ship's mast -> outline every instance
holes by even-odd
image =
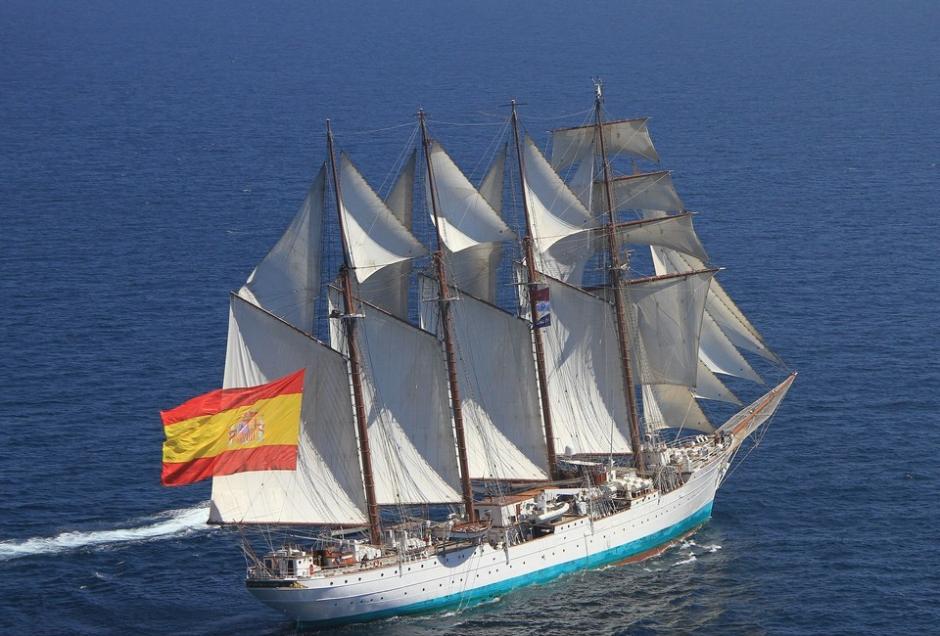
[[[535,348],[536,364],[546,443],[547,457],[551,479],[558,479],[557,460],[550,403],[548,393],[544,356],[544,350],[541,331],[535,324],[537,319],[536,306],[537,302],[532,293],[541,277],[535,265],[532,228],[525,180],[525,170],[516,109],[516,100],[511,100],[512,123],[526,226],[526,233],[523,242],[527,271],[530,312],[533,325],[532,334]]]
[[[343,214],[341,208],[342,199],[339,176],[337,170],[333,135],[330,120],[327,120],[327,142],[333,183],[343,256],[343,265],[340,271],[343,291],[345,313],[343,317],[349,357],[360,455],[369,521],[370,537],[373,544],[380,545],[382,540],[379,512],[376,496],[368,432],[368,427],[364,404],[359,353],[356,334],[356,303],[352,289],[350,260],[346,242]]]
[[[428,134],[423,110],[418,110],[418,118],[420,123],[428,184],[428,189],[436,233],[436,250],[432,256],[439,285],[439,304],[444,334],[444,340],[456,439],[461,477],[462,492],[467,519],[471,521],[475,520],[475,511],[469,471],[461,401],[456,364],[456,352],[454,344],[452,318],[450,314],[450,294],[444,266],[444,247],[441,235],[441,222],[438,211],[431,158],[431,141]]]
[[[610,259],[609,284],[613,292],[617,324],[618,342],[624,381],[624,390],[627,400],[631,442],[636,470],[641,474],[645,472],[645,459],[643,455],[634,383],[630,359],[630,344],[627,333],[623,292],[621,281],[623,272],[621,266],[618,241],[616,235],[616,221],[611,186],[610,163],[607,155],[603,129],[602,103],[603,99],[602,85],[599,81],[595,83],[595,133],[599,142],[601,158],[603,164],[605,197],[608,216],[606,231]]]

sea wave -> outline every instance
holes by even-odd
[[[201,504],[197,507],[167,511],[142,519],[143,524],[130,527],[90,531],[66,531],[52,537],[34,537],[29,539],[0,541],[0,561],[41,554],[48,554],[82,549],[92,547],[107,546],[168,538],[211,528],[206,523],[208,516],[208,504]]]

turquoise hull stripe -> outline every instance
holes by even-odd
[[[485,586],[405,606],[360,614],[340,619],[333,619],[322,621],[302,621],[305,626],[321,626],[370,621],[399,615],[423,613],[467,603],[473,604],[504,593],[516,588],[536,583],[542,583],[573,571],[597,567],[623,560],[635,555],[652,550],[701,525],[710,518],[713,504],[709,503],[682,521],[645,537],[599,553]]]

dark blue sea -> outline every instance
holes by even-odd
[[[470,175],[480,178],[515,97],[528,130],[543,145],[551,127],[581,124],[592,104],[592,76],[606,80],[606,107],[611,117],[651,116],[650,130],[714,262],[726,268],[719,280],[800,378],[764,438],[719,492],[712,519],[695,537],[646,563],[583,573],[507,595],[483,607],[340,629],[345,634],[922,634],[940,630],[940,4],[930,1],[878,2],[473,3],[155,2],[3,0],[0,17],[0,632],[12,634],[292,634],[292,622],[255,602],[243,588],[244,563],[234,532],[205,526],[209,484],[167,490],[159,485],[162,432],[158,411],[221,384],[229,291],[238,288],[293,216],[325,154],[324,119],[332,117],[338,140],[376,187],[387,191],[420,105],[429,112],[431,129]],[[756,398],[761,388],[734,385],[745,397]]]

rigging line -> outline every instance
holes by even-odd
[[[392,125],[380,128],[363,130],[343,130],[342,135],[345,136],[356,136],[373,134],[397,129],[414,125],[413,121],[409,121],[404,123]],[[313,133],[309,135],[305,135],[305,139],[311,137],[321,137],[325,139],[328,135],[325,133]]]
[[[451,122],[435,119],[434,121],[435,125],[445,125],[463,127],[497,126],[503,125],[503,121],[485,122],[478,123],[474,122],[468,123],[455,122]]]
[[[593,107],[586,109],[561,115],[549,117],[533,117],[527,115],[526,119],[536,121],[550,121],[575,117],[580,115],[583,116],[593,113]]]
[[[488,166],[492,166],[498,152],[503,139],[507,137],[507,130],[509,126],[509,120],[505,120],[504,124],[488,144],[484,153],[471,170],[470,176],[475,179],[477,171],[483,162]],[[502,197],[502,192],[499,196]]]
[[[419,129],[416,123],[414,129],[408,139],[392,166],[390,170],[386,175],[376,193],[385,193],[380,195],[383,201],[388,197],[397,180],[394,181],[387,191],[385,191],[386,185],[393,174],[400,174],[403,168],[410,150],[414,147],[415,139]],[[415,183],[412,183],[412,190]]]
[[[569,150],[570,154],[566,154],[561,157],[566,162],[571,161],[570,165],[566,168],[564,176],[558,174],[567,185],[567,180],[571,175],[575,165],[582,161],[586,160],[585,158],[579,159],[574,156],[575,149],[574,147]],[[582,114],[583,115],[580,127],[586,127],[593,119],[593,114],[594,108],[586,109],[572,115]],[[543,150],[543,154],[547,154],[549,143],[554,143],[554,139],[551,133],[549,137],[546,141]],[[593,140],[590,147],[592,151],[591,156],[592,162],[595,155]],[[595,170],[592,176],[592,184],[597,171]]]

